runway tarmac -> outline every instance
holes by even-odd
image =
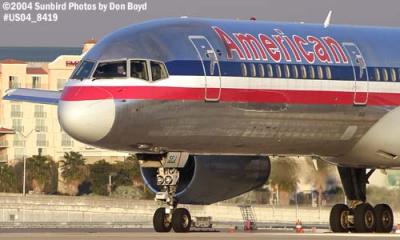
[[[108,231],[92,229],[80,230],[59,229],[42,231],[26,229],[17,231],[4,232],[6,229],[0,229],[0,240],[24,240],[28,239],[41,240],[75,240],[79,239],[90,240],[115,240],[150,239],[154,240],[183,239],[189,239],[193,240],[202,239],[214,239],[218,240],[241,239],[255,239],[278,240],[290,239],[301,240],[315,240],[324,239],[347,240],[354,240],[361,239],[365,240],[380,239],[399,239],[400,235],[392,234],[343,234],[321,233],[303,233],[299,234],[291,232],[270,232],[266,231],[244,232],[228,232],[225,230],[218,232],[198,232],[182,233],[178,234],[173,232],[169,233],[156,233],[149,229],[140,229],[128,231],[121,231],[121,229],[111,229]]]

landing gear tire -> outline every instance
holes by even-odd
[[[191,218],[191,216],[188,210],[184,208],[178,208],[174,210],[172,217],[172,227],[175,232],[183,233],[184,232],[189,232],[192,223]]]
[[[331,231],[337,233],[345,233],[349,231],[348,224],[348,216],[350,212],[350,210],[348,206],[344,204],[335,204],[330,213],[330,223]]]
[[[392,231],[393,227],[393,212],[391,208],[386,204],[379,204],[375,206],[374,210],[376,218],[376,229],[375,231],[379,233],[389,233]]]
[[[166,213],[166,209],[164,208],[158,208],[155,212],[153,218],[153,226],[155,231],[158,232],[168,232],[170,231],[172,227],[169,215],[167,214]]]
[[[354,210],[354,228],[355,232],[362,233],[366,233],[375,231],[376,221],[376,219],[374,209],[370,204],[366,203],[362,203],[357,206]]]

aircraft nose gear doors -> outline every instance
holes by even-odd
[[[363,168],[352,168],[338,167],[339,173],[346,196],[349,200],[349,205],[341,204],[336,204],[332,209],[330,215],[330,227],[333,232],[356,232],[360,233],[369,232],[388,233],[392,231],[393,225],[393,213],[391,207],[385,204],[379,204],[373,207],[366,201],[366,185],[368,182],[368,178],[373,174],[374,170],[367,171]]]
[[[205,81],[205,101],[210,101],[215,102],[220,100],[221,92],[221,73],[220,66],[217,53],[211,44],[206,37],[202,36],[188,36],[193,45],[201,62],[202,72],[203,70]]]

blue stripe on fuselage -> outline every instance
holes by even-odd
[[[292,65],[296,65],[299,72],[299,79],[303,79],[301,73],[301,68],[302,64],[263,63],[257,62],[247,62],[219,61],[221,70],[221,76],[226,77],[243,77],[241,69],[242,68],[241,63],[246,64],[248,73],[247,76],[250,77],[250,64],[255,64],[257,75],[256,77],[260,77],[259,75],[258,64],[263,64],[265,73],[264,77],[268,77],[267,70],[267,66],[268,64],[272,65],[274,72],[274,78],[276,78],[276,68],[279,64],[282,72],[282,78],[285,78],[284,69],[284,65],[289,65],[290,70],[292,71]],[[204,74],[201,61],[197,60],[178,60],[167,62],[166,65],[170,75],[182,75],[203,76]],[[354,81],[353,66],[322,65],[309,65],[305,64],[307,71],[307,78],[309,78],[309,67],[313,66],[315,73],[315,79],[318,80],[318,76],[317,67],[320,66],[324,69],[324,78],[326,78],[325,73],[325,67],[329,66],[332,74],[332,79],[337,80],[347,80]],[[368,67],[369,81],[376,81],[374,76],[376,67]],[[204,61],[204,64],[207,76],[212,76],[210,73],[210,61]],[[400,81],[399,77],[400,69],[396,69],[397,81]],[[367,81],[366,75],[364,75],[360,81]],[[382,68],[378,67],[382,79]],[[386,68],[390,77],[390,70],[393,68]],[[291,72],[291,78],[293,78],[293,72]]]

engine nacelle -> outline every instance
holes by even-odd
[[[270,161],[268,157],[256,156],[206,156],[200,155],[198,156],[190,156],[184,168],[179,169],[180,177],[177,188],[177,192],[176,196],[179,203],[186,204],[210,204],[232,198],[259,187],[263,185],[267,180],[269,176],[271,167]],[[141,173],[147,186],[155,193],[160,191],[160,187],[156,183],[157,168],[141,168]]]

